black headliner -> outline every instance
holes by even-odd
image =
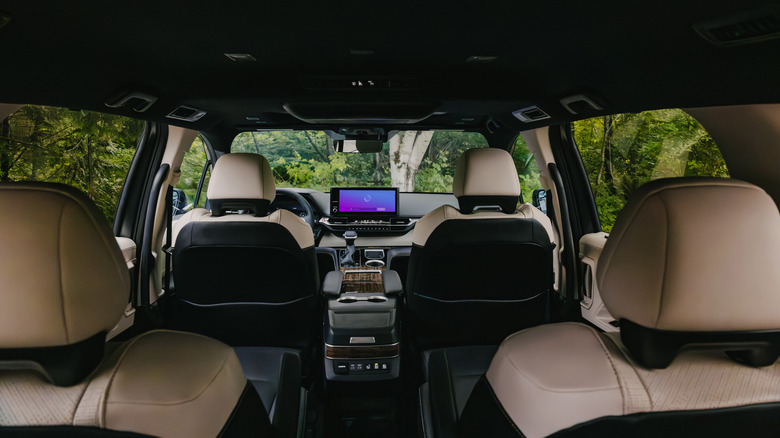
[[[747,10],[779,4],[775,1],[702,1],[658,0],[652,2],[627,0],[586,2],[581,0],[484,2],[366,1],[303,2],[291,1],[158,1],[75,0],[61,1],[7,0],[0,4],[0,10],[13,18],[0,32],[0,102],[45,104],[112,112],[184,126],[227,138],[234,135],[237,127],[303,127],[307,124],[285,113],[284,103],[337,102],[358,106],[360,102],[421,102],[447,114],[431,116],[417,125],[423,127],[448,127],[482,130],[489,116],[515,131],[536,126],[519,123],[510,112],[535,103],[554,117],[547,124],[574,119],[557,100],[580,92],[594,96],[608,113],[667,107],[780,102],[780,39],[732,48],[719,48],[702,39],[692,28],[697,23],[726,18]],[[316,76],[348,78],[401,78],[416,81],[420,88],[412,91],[323,91],[307,87]],[[126,109],[112,110],[104,106],[105,100],[127,91],[147,91],[160,99],[147,113],[139,114]],[[209,111],[203,119],[194,123],[172,121],[163,117],[181,103]],[[252,53],[258,62],[242,63],[230,61],[223,53]],[[497,60],[484,65],[464,62],[471,55],[499,56]],[[373,50],[373,55],[354,55],[350,50]],[[267,124],[257,125],[246,116],[263,118]]]

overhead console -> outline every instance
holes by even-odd
[[[399,206],[398,188],[332,188],[330,196],[330,216],[320,219],[320,224],[332,232],[339,233],[354,231],[365,233],[406,233],[413,227],[415,221],[408,218],[398,216]]]

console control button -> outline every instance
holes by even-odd
[[[334,370],[335,374],[348,374],[349,370],[349,364],[345,362],[335,362],[334,365]]]

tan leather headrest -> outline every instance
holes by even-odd
[[[207,195],[210,200],[230,199],[235,200],[242,199],[253,200],[262,199],[271,202],[275,199],[275,183],[270,165],[264,156],[250,153],[230,153],[219,158],[215,164],[208,188]]]
[[[615,318],[624,318],[647,328],[680,331],[735,331],[780,329],[780,214],[773,200],[761,189],[751,184],[735,180],[707,178],[676,178],[650,182],[636,191],[621,212],[599,260],[597,278],[600,293],[607,308]]]
[[[28,183],[5,183],[0,185],[0,264],[0,348],[20,348],[58,346],[72,344],[113,328],[119,320],[129,300],[130,280],[126,264],[117,243],[105,218],[91,200],[77,190],[58,184]]]
[[[470,196],[507,196],[520,197],[521,189],[518,174],[511,156],[506,150],[491,148],[483,148],[481,149],[471,149],[464,151],[457,161],[453,182],[453,193],[455,197]]]

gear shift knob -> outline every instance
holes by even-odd
[[[340,261],[341,266],[351,266],[356,264],[355,256],[356,252],[355,242],[358,234],[354,231],[346,231],[343,236],[345,240],[346,247]]]

